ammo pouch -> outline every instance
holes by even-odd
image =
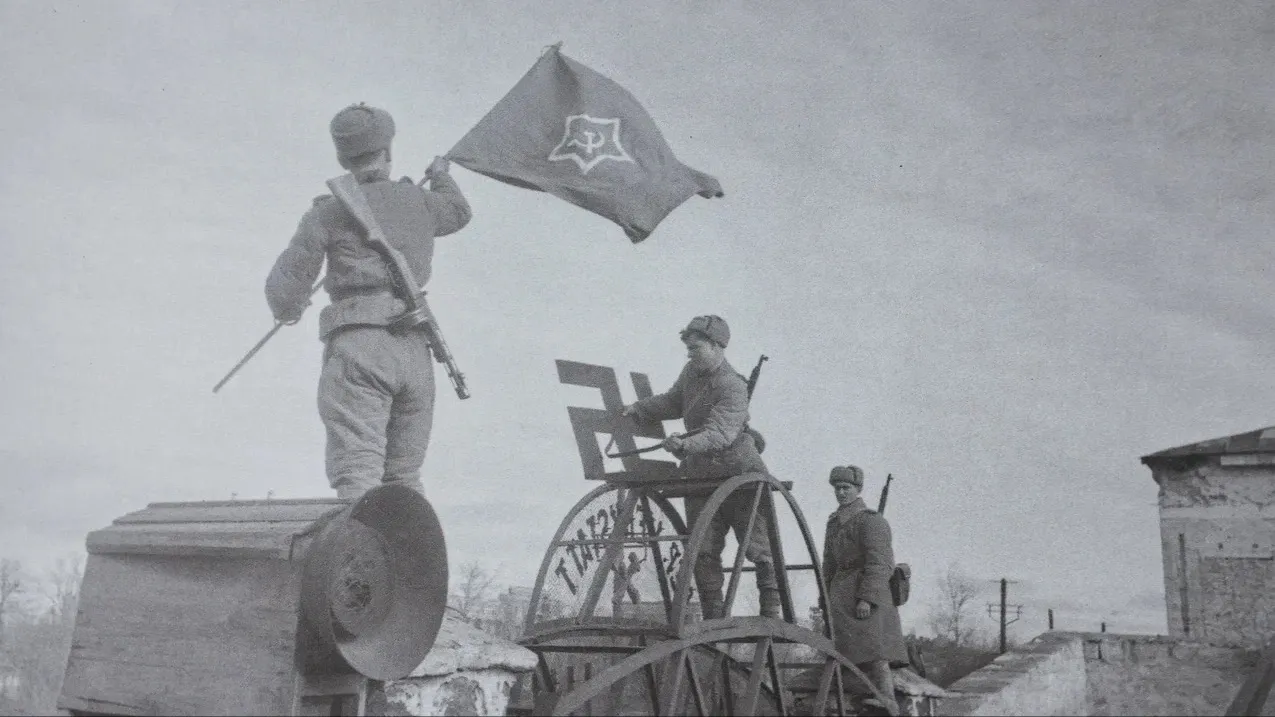
[[[893,603],[896,607],[906,604],[910,594],[910,581],[911,573],[910,566],[905,563],[898,563],[894,569],[889,579],[889,587]]]

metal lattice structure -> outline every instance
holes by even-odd
[[[633,426],[617,418],[622,404],[614,372],[610,368],[558,361],[561,381],[600,389],[606,410],[569,408],[587,478],[603,481],[574,505],[553,536],[539,570],[520,643],[538,654],[538,669],[520,684],[514,703],[535,714],[671,714],[795,715],[859,714],[873,699],[882,713],[898,714],[894,697],[880,694],[856,667],[837,652],[826,612],[822,635],[798,623],[789,573],[811,572],[825,606],[828,602],[816,545],[788,484],[762,473],[748,473],[722,481],[684,480],[671,462],[624,457],[624,471],[606,474],[595,434],[609,433],[617,446],[632,450],[634,435],[663,438],[663,429]],[[751,501],[750,520],[734,554],[723,567],[725,578],[725,618],[701,619],[694,583],[693,568],[708,542],[710,522],[730,496],[741,494]],[[731,614],[747,572],[744,549],[752,532],[764,523],[780,594],[782,618]],[[795,527],[802,537],[802,562],[786,562],[780,526]],[[696,523],[688,526],[676,503],[690,495],[708,499]],[[639,396],[651,394],[644,375],[632,375]]]

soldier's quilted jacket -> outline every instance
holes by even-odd
[[[688,432],[703,429],[684,440],[685,463],[683,467],[687,478],[727,478],[747,472],[767,472],[752,435],[744,430],[749,420],[747,381],[725,359],[714,369],[700,372],[688,361],[668,392],[639,400],[635,405],[639,419],[644,422],[682,418]]]
[[[394,295],[386,260],[368,244],[361,227],[334,196],[320,196],[304,215],[288,247],[280,254],[266,281],[266,298],[276,318],[307,305],[310,290],[326,258],[329,266],[324,285],[332,300],[320,316],[320,336],[325,338],[333,331],[345,325],[383,326],[406,309],[405,303]],[[451,234],[466,226],[471,216],[469,205],[453,179],[444,172],[432,178],[430,190],[405,179],[400,181],[376,180],[360,185],[388,242],[402,253],[417,281],[423,286],[430,277],[435,237]]]

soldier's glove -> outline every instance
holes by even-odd
[[[275,317],[278,322],[285,325],[293,325],[300,321],[306,308],[311,304],[308,300],[303,304],[295,307],[291,307],[281,312]]]
[[[684,450],[683,437],[674,435],[668,437],[663,441],[662,445],[665,450],[673,454],[675,457],[682,458],[685,451]]]
[[[872,604],[865,600],[859,599],[856,605],[855,612],[855,617],[860,620],[867,619],[871,613]]]
[[[425,172],[426,179],[433,179],[436,175],[449,173],[450,162],[445,158],[437,155]]]

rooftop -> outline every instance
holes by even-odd
[[[1263,453],[1275,453],[1275,426],[1272,426],[1234,435],[1212,439],[1167,449],[1141,457],[1143,464],[1160,459],[1194,456],[1208,456]]]

